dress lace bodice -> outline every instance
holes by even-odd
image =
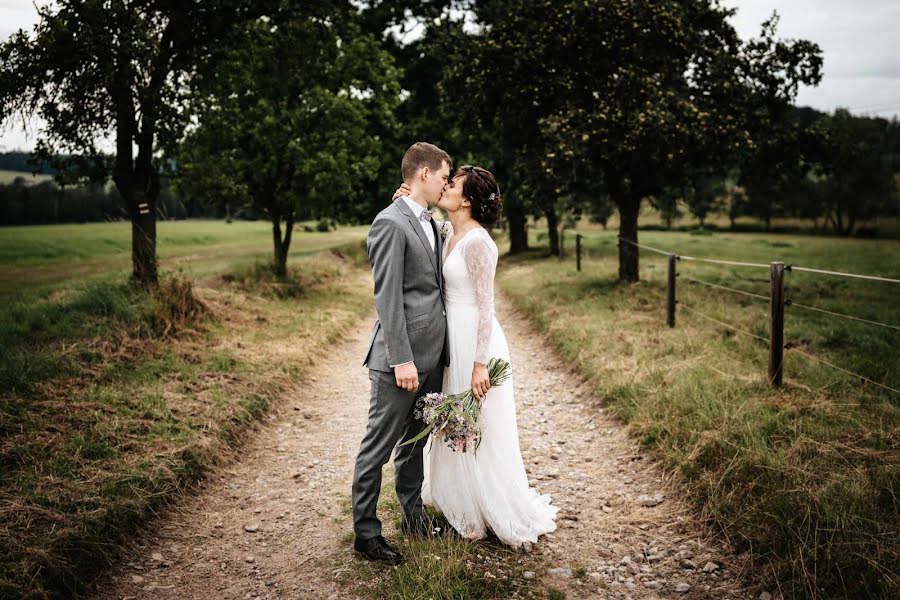
[[[494,281],[498,257],[498,249],[486,229],[477,227],[465,233],[462,239],[458,240],[453,248],[447,251],[452,234],[452,227],[447,221],[439,224],[442,233],[447,233],[444,245],[443,271],[446,299],[447,303],[460,303],[478,306],[479,315],[478,319],[475,361],[486,364],[489,358],[488,348],[495,319],[494,302]]]

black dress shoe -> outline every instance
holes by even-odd
[[[373,561],[377,561],[395,565],[399,564],[403,562],[403,558],[401,554],[391,547],[383,537],[379,535],[373,538],[365,539],[356,538],[353,548],[367,559]]]

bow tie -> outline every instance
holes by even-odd
[[[423,210],[421,214],[420,212],[419,219],[421,221],[431,221],[432,217],[433,211],[427,210]]]

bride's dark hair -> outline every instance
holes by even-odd
[[[499,187],[493,174],[485,169],[475,166],[466,165],[459,167],[457,174],[465,174],[462,190],[463,196],[471,201],[471,216],[484,227],[491,227],[497,222],[502,208],[502,200]]]

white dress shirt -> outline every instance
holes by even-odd
[[[407,196],[400,197],[413,212],[416,218],[419,219],[419,223],[431,245],[432,253],[435,249],[435,243],[434,230],[430,222],[421,220],[420,216],[426,209],[409,197]]]
[[[420,217],[422,212],[427,210],[408,196],[404,196],[400,199],[405,202],[413,212],[431,245],[432,252],[435,252],[435,244],[436,242],[433,228],[431,222],[421,220]],[[408,362],[395,365],[388,365],[393,368],[414,362],[415,361],[408,361]]]

